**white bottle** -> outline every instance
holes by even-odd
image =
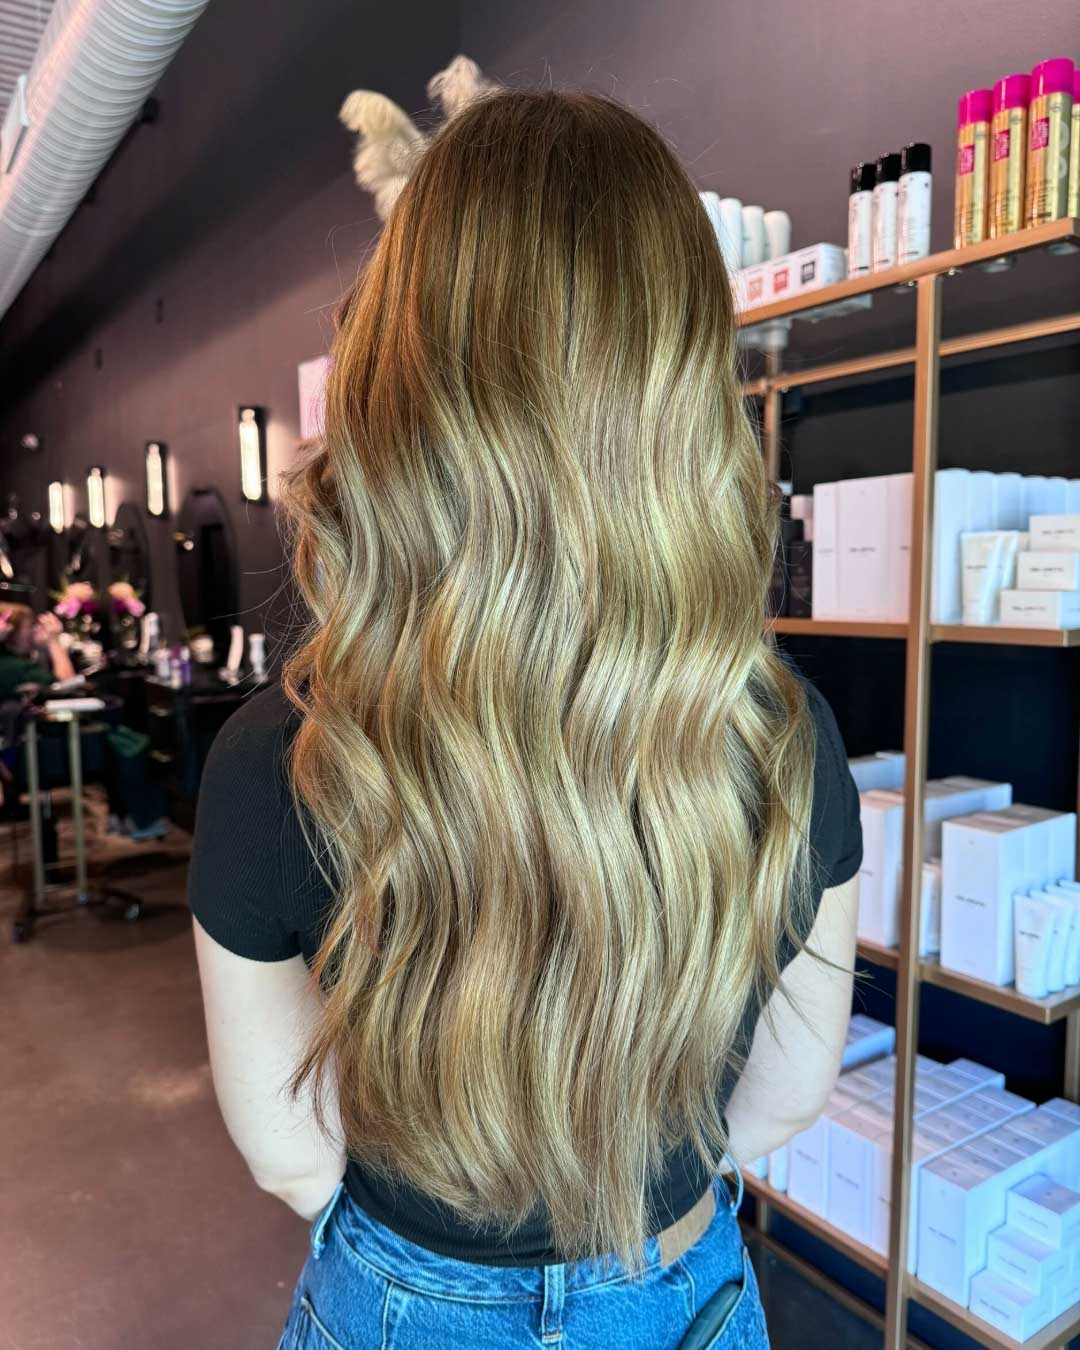
[[[764,223],[764,211],[761,206],[750,205],[742,207],[742,266],[746,267],[762,263],[766,258],[766,239]]]
[[[729,269],[733,274],[745,264],[742,255],[742,204],[740,200],[728,197],[719,200],[720,230],[720,238],[721,248]]]
[[[773,210],[764,213],[763,222],[766,238],[766,252],[769,259],[781,258],[790,251],[791,229],[791,221],[789,215],[781,210]]]
[[[848,201],[848,278],[869,275],[872,269],[872,202],[875,183],[875,165],[869,162],[861,162],[852,168],[850,178],[850,193]]]
[[[875,273],[896,266],[897,204],[900,171],[900,156],[897,152],[881,156],[877,162],[872,202],[872,228],[873,232],[872,269]]]
[[[265,678],[265,639],[263,633],[250,633],[249,638],[249,659],[252,670],[252,676],[257,682]]]
[[[928,256],[930,249],[930,229],[932,182],[931,175],[931,147],[925,143],[911,143],[901,150],[901,170],[898,193],[897,232],[897,261],[902,265]]]

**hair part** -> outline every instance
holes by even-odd
[[[759,452],[740,399],[730,281],[699,197],[663,138],[624,107],[595,95],[502,91],[470,104],[435,137],[402,190],[372,257],[341,309],[328,380],[324,440],[288,484],[296,574],[311,614],[310,632],[285,669],[285,689],[303,715],[291,758],[292,789],[337,898],[313,971],[325,988],[324,1016],[294,1082],[335,1076],[347,1151],[364,1165],[407,1180],[471,1221],[511,1231],[540,1207],[566,1260],[611,1253],[640,1268],[649,1182],[674,1144],[690,1137],[709,1172],[718,1172],[726,1143],[718,1091],[748,1001],[776,987],[778,939],[801,930],[814,747],[803,691],[762,630],[777,527]]]

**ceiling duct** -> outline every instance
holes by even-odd
[[[0,175],[0,317],[8,308],[88,191],[209,0],[56,0],[29,71],[26,104],[30,122],[9,171]]]

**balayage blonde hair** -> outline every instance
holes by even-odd
[[[737,383],[732,295],[714,234],[692,185],[663,139],[628,110],[599,96],[506,91],[481,98],[445,126],[419,161],[340,317],[327,389],[324,443],[289,483],[297,575],[313,622],[286,670],[286,691],[303,714],[290,765],[295,795],[338,899],[314,968],[326,992],[322,1022],[294,1083],[335,1075],[349,1155],[448,1203],[467,1220],[512,1228],[541,1207],[564,1260],[613,1252],[637,1270],[646,1233],[646,1188],[668,1148],[689,1137],[712,1173],[726,1145],[718,1088],[747,1000],[776,986],[778,937],[799,931],[815,740],[802,689],[762,632],[777,521]]]

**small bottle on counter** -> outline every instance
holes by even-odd
[[[181,685],[186,686],[190,685],[192,681],[192,660],[190,647],[186,645],[182,645],[179,650],[179,664]]]
[[[990,89],[969,90],[959,97],[957,116],[957,159],[954,222],[954,247],[961,248],[981,241],[987,237],[988,199],[988,151],[992,98]]]
[[[901,265],[928,256],[930,248],[931,198],[932,189],[931,166],[931,146],[925,143],[910,143],[903,148],[900,155],[901,165],[898,194],[897,259]]]
[[[890,153],[882,156],[876,161],[875,182],[872,199],[872,271],[877,272],[896,266],[897,258],[897,203],[900,172],[900,154]]]
[[[850,170],[850,189],[848,203],[848,278],[869,275],[872,269],[872,201],[875,182],[875,165],[871,162],[860,162]]]
[[[1016,232],[1024,225],[1024,194],[1030,78],[1023,74],[1013,74],[998,80],[993,87],[988,216],[990,238],[996,238]]]
[[[1069,179],[1068,141],[1072,117],[1073,62],[1065,57],[1040,62],[1031,72],[1028,153],[1025,202],[1025,225],[1031,227],[1065,217],[1067,208]]]

